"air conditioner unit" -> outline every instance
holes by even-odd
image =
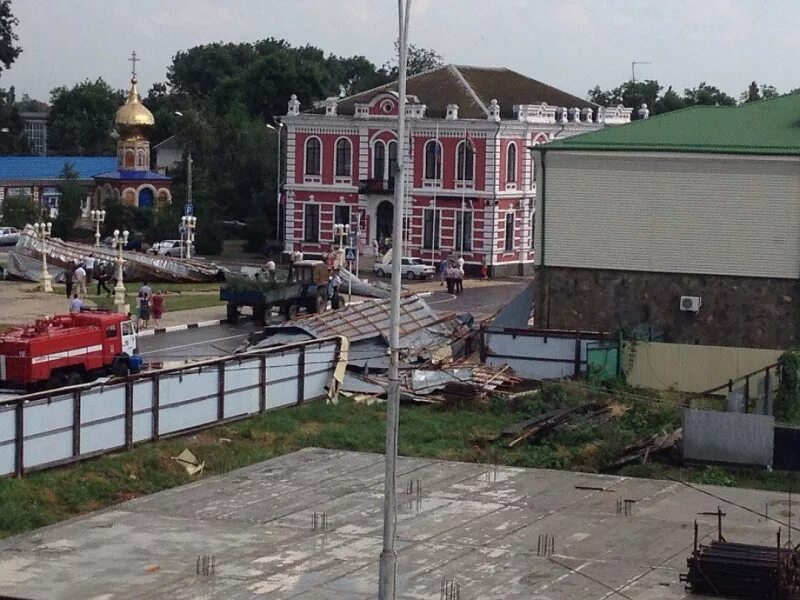
[[[701,305],[701,298],[696,296],[681,296],[680,301],[680,311],[692,312],[696,313],[700,311]]]

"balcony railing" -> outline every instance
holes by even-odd
[[[359,181],[359,193],[364,194],[392,194],[394,191],[394,179],[385,180],[381,179],[368,179]]]

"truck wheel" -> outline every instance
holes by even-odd
[[[413,271],[409,271],[408,274],[408,279],[411,280],[415,280],[416,278],[416,276],[414,272]]]
[[[118,355],[113,361],[111,367],[111,371],[114,376],[121,377],[126,377],[129,373],[129,367],[127,357],[126,355]]]
[[[51,390],[60,388],[65,387],[66,383],[66,379],[63,373],[57,372],[52,372],[50,376],[47,380],[45,384],[45,389]]]
[[[257,323],[263,326],[266,324],[266,313],[267,309],[265,304],[260,304],[253,307],[253,316]]]
[[[83,383],[83,379],[82,374],[78,371],[69,371],[66,376],[66,386],[74,386],[79,385]]]
[[[316,294],[313,302],[309,305],[309,312],[317,313],[321,313],[326,310],[328,301],[323,294]]]
[[[237,304],[227,303],[227,322],[231,324],[236,324],[239,319],[239,313]]]
[[[299,308],[298,308],[297,304],[293,303],[287,303],[283,308],[283,314],[287,319],[291,319],[295,317],[298,313]]]

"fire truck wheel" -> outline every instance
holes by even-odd
[[[66,386],[72,386],[79,385],[83,383],[83,379],[82,374],[78,371],[69,371],[66,376]]]
[[[127,355],[122,354],[117,356],[113,361],[111,367],[111,371],[114,376],[120,377],[124,377],[128,375],[129,370],[128,359]]]
[[[57,372],[52,372],[46,383],[46,389],[56,389],[64,387],[66,384],[66,379],[63,373]]]
[[[239,318],[239,314],[237,305],[229,303],[227,305],[227,312],[226,314],[228,323],[233,324],[237,323]]]

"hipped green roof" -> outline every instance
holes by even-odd
[[[794,93],[767,100],[754,102],[734,107],[698,106],[667,113],[621,126],[609,126],[601,130],[551,142],[542,147],[548,151],[573,150],[658,152],[685,152],[772,155],[800,155],[800,93]]]

